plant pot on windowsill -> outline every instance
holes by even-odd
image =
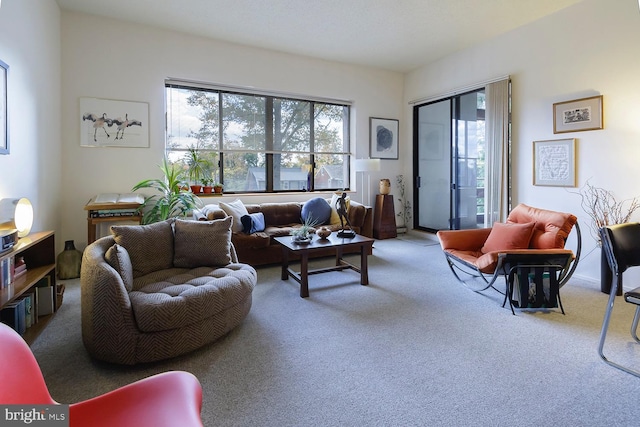
[[[214,185],[213,188],[213,192],[217,194],[221,194],[223,191],[223,186],[221,185]]]
[[[212,186],[208,186],[204,185],[202,189],[203,193],[208,194],[212,193],[213,192],[213,188]]]
[[[202,186],[200,185],[191,185],[190,188],[192,193],[197,194],[201,193],[202,189]]]

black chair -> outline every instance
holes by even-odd
[[[598,351],[601,358],[608,364],[640,378],[640,372],[611,361],[602,353],[618,289],[622,289],[623,281],[623,274],[629,267],[640,266],[640,223],[626,223],[603,227],[599,230],[602,243],[602,248],[605,252],[609,265],[613,274],[613,281],[607,307],[603,321]],[[631,335],[636,342],[640,343],[637,333],[637,329],[640,318],[640,286],[630,291],[624,293],[624,301],[637,305],[631,328]]]

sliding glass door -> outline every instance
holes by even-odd
[[[414,146],[416,155],[414,159],[414,168],[417,172],[417,187],[414,195],[415,203],[415,228],[430,231],[445,229],[465,229],[482,227],[484,223],[484,168],[485,146],[484,107],[484,90],[482,89],[414,107]]]

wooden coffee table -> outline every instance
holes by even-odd
[[[361,285],[368,285],[368,270],[367,257],[372,251],[374,239],[358,235],[352,238],[346,238],[338,237],[334,231],[327,239],[321,239],[315,235],[312,236],[312,241],[307,244],[302,244],[294,243],[291,236],[276,237],[275,240],[282,245],[283,256],[281,280],[287,280],[290,276],[300,284],[300,296],[304,298],[309,296],[308,282],[308,276],[310,275],[347,269],[351,269],[360,273],[360,281]],[[308,262],[310,253],[331,248],[335,249],[336,257],[336,262],[335,266],[328,267],[309,270]],[[358,247],[360,250],[360,266],[356,266],[342,259],[343,252],[346,247]],[[292,254],[297,254],[300,258],[300,273],[296,272],[289,267],[289,259]]]

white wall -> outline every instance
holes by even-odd
[[[347,65],[241,46],[88,15],[62,11],[62,107],[64,171],[62,181],[65,190],[62,195],[64,210],[62,233],[78,242],[81,249],[86,243],[86,213],[82,208],[94,194],[104,192],[129,192],[132,186],[142,179],[159,177],[158,166],[164,154],[164,78],[171,77],[316,96],[352,100],[356,128],[350,130],[356,158],[369,157],[369,116],[402,119],[403,107],[402,100],[403,74]],[[149,102],[150,148],[88,148],[79,146],[79,97],[92,97],[142,102]],[[393,177],[399,173],[399,161],[385,160],[382,171],[371,174],[371,201],[376,193],[379,178]],[[245,202],[258,202],[269,196],[256,197],[242,196]],[[302,195],[301,201],[309,197]]]
[[[31,201],[35,211],[33,230],[57,230],[60,223],[60,205],[59,201],[61,166],[60,143],[61,139],[60,114],[60,11],[54,0],[31,1],[3,0],[0,10],[0,59],[9,65],[8,98],[10,142],[10,155],[0,155],[0,198],[28,197]],[[59,248],[63,237],[57,234],[57,242]]]
[[[580,188],[588,179],[591,184],[611,190],[620,200],[640,195],[640,169],[637,164],[640,157],[640,54],[640,14],[637,0],[586,0],[573,6],[476,47],[451,56],[408,74],[405,83],[405,135],[410,132],[411,108],[406,102],[425,96],[436,95],[488,79],[508,74],[512,76],[513,94],[513,187],[514,205],[521,202],[539,207],[570,212],[578,216],[583,232],[583,258],[576,273],[577,277],[599,279],[599,252],[589,230],[589,218],[581,208],[579,196],[571,193],[579,189],[532,186],[532,141],[554,139],[577,138],[577,183]],[[557,134],[553,133],[552,103],[602,94],[604,97],[604,130]]]

